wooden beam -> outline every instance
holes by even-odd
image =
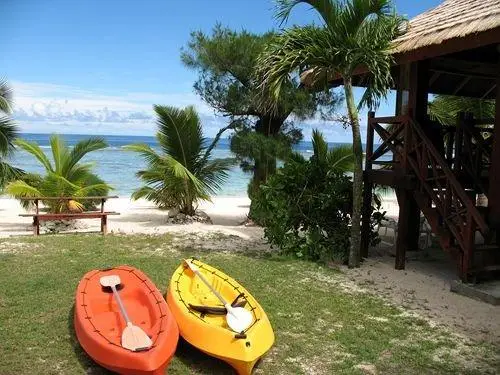
[[[434,72],[429,81],[429,86],[431,86],[435,83],[442,73],[439,71],[434,71]]]
[[[435,58],[431,60],[430,70],[434,70],[443,71],[460,74],[476,76],[483,77],[496,78],[497,70],[496,64],[487,63],[481,62],[477,62],[447,58]]]
[[[457,95],[460,90],[471,80],[471,77],[469,76],[467,77],[465,77],[462,81],[457,87],[454,91],[453,94],[453,95]]]
[[[487,98],[490,93],[494,91],[493,90],[497,87],[497,85],[495,82],[490,89],[483,95],[481,99],[483,99]]]
[[[423,60],[446,55],[466,50],[468,50],[492,44],[496,44],[500,43],[500,26],[498,27],[478,33],[472,33],[464,37],[458,37],[447,40],[442,43],[422,47],[415,50],[399,53],[394,55],[396,62],[398,65],[409,62]]]

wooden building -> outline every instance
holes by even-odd
[[[408,32],[396,41],[394,54],[396,63],[393,72],[397,94],[395,116],[380,118],[371,113],[368,120],[365,175],[364,218],[369,217],[373,184],[391,186],[396,189],[400,208],[396,252],[396,269],[405,268],[405,252],[418,249],[420,214],[425,215],[441,247],[452,255],[456,261],[459,277],[465,281],[473,281],[480,276],[500,272],[500,0],[447,0],[438,6],[410,20]],[[442,94],[496,100],[496,117],[491,119],[475,118],[467,113],[460,113],[454,126],[444,127],[431,120],[428,115],[429,94]],[[367,256],[369,246],[365,240],[362,251]],[[368,230],[368,223],[364,219],[363,230]],[[362,74],[358,79],[362,82]]]

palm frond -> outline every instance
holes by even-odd
[[[193,166],[200,157],[200,153],[204,148],[205,139],[203,138],[201,124],[199,117],[194,108],[190,106],[183,109],[167,106],[161,106],[155,105],[154,109],[157,115],[158,131],[158,139],[161,147],[164,153],[176,159],[188,168]]]
[[[107,143],[102,137],[92,137],[78,142],[69,153],[69,156],[64,159],[64,163],[62,166],[62,174],[64,175],[68,173],[84,156],[91,152],[103,149],[109,146]]]
[[[320,131],[316,129],[314,129],[312,133],[312,143],[314,155],[315,158],[322,162],[326,162],[327,161],[328,153],[328,145]]]
[[[13,98],[13,94],[12,96],[13,91],[5,79],[0,79],[0,112],[4,112],[4,113],[9,114],[12,112]]]
[[[43,166],[48,172],[54,172],[53,168],[48,158],[40,147],[36,142],[32,142],[19,138],[14,141],[15,145],[21,148],[27,152],[33,155]]]
[[[0,156],[6,156],[13,152],[14,148],[14,143],[13,145],[14,140],[18,135],[18,129],[13,120],[6,116],[0,116]]]
[[[157,153],[156,151],[146,144],[131,144],[123,146],[123,149],[139,153],[146,161],[150,165],[160,165],[163,163],[162,156]]]
[[[333,148],[329,150],[328,157],[328,163],[331,167],[333,169],[337,171],[345,173],[348,172],[352,172],[354,169],[354,157],[353,152],[351,146],[339,146]]]
[[[20,180],[9,182],[5,188],[6,193],[13,196],[17,198],[22,197],[40,197],[44,195],[36,188],[28,184],[24,181]]]
[[[61,136],[57,135],[52,135],[49,140],[51,146],[52,156],[53,156],[55,172],[60,173],[62,172],[62,168],[63,162],[67,157],[68,150],[65,142]]]
[[[338,11],[338,6],[335,1],[327,0],[276,0],[275,11],[275,18],[282,24],[287,22],[290,15],[294,7],[302,3],[308,4],[320,14],[326,24],[329,24],[335,16]]]
[[[18,168],[12,166],[4,160],[0,159],[0,192],[8,182],[19,179],[23,176],[25,172],[22,169]]]
[[[437,95],[429,104],[429,116],[443,125],[447,125],[452,126],[456,125],[457,117],[459,112],[468,112],[473,114],[475,118],[485,119],[489,118],[493,119],[495,116],[495,102],[492,100],[485,100],[473,98],[448,96],[446,95]]]

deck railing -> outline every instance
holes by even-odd
[[[403,116],[376,118],[371,115],[368,120],[368,131],[366,157],[366,170],[371,170],[381,157],[391,151],[393,156],[390,167],[396,172],[400,172],[415,177],[416,183],[412,191],[417,202],[433,227],[434,232],[443,239],[451,234],[451,241],[441,241],[442,246],[447,250],[459,250],[460,258],[460,275],[465,278],[471,266],[476,229],[487,237],[489,230],[488,225],[455,175],[449,163],[437,149],[421,126],[409,116]],[[376,133],[382,142],[377,148],[373,150],[373,142]]]

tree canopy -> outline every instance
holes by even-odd
[[[236,155],[243,169],[254,173],[253,184],[257,186],[273,173],[276,167],[276,159],[281,159],[288,155],[292,145],[300,140],[302,136],[300,129],[295,126],[294,120],[302,120],[313,116],[318,113],[324,116],[330,114],[341,100],[339,96],[327,91],[313,94],[300,85],[299,76],[289,76],[279,96],[261,89],[262,77],[259,73],[258,65],[259,57],[266,47],[277,36],[271,32],[262,35],[254,34],[244,30],[239,32],[234,31],[217,24],[209,35],[199,31],[192,32],[190,41],[181,53],[181,59],[186,66],[198,72],[199,76],[194,85],[195,92],[220,115],[228,119],[227,124],[220,132],[233,128],[235,132],[231,139],[231,149]]]
[[[366,105],[372,108],[377,105],[381,97],[385,96],[392,82],[390,69],[393,59],[390,51],[392,42],[403,30],[404,19],[396,14],[390,0],[276,0],[276,17],[284,23],[297,4],[306,3],[316,10],[323,22],[322,26],[312,25],[303,27],[295,26],[286,30],[269,44],[259,60],[259,73],[263,78],[261,86],[263,92],[272,92],[278,98],[287,88],[290,75],[296,74],[310,68],[316,79],[321,79],[323,86],[328,87],[327,77],[335,75],[342,77],[353,140],[354,167],[353,180],[353,208],[352,212],[350,266],[360,266],[360,239],[361,205],[363,187],[362,174],[362,147],[358,111],[361,106]],[[352,85],[352,77],[359,66],[365,68],[368,73],[366,79],[367,88],[359,104],[355,104]]]

